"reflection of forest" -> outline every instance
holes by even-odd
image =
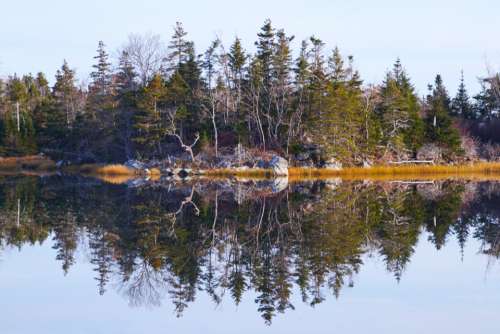
[[[89,249],[91,261],[95,268],[98,290],[103,294],[111,278],[134,305],[157,305],[167,294],[179,316],[193,300],[198,290],[204,290],[218,304],[226,293],[238,304],[246,290],[255,290],[258,310],[269,324],[275,314],[294,307],[290,302],[293,285],[299,288],[303,301],[313,305],[321,302],[331,290],[336,297],[344,285],[353,286],[353,276],[361,267],[363,253],[377,254],[384,259],[388,269],[399,281],[413,253],[420,234],[425,229],[436,248],[441,248],[452,233],[464,245],[469,236],[480,239],[483,253],[496,257],[500,255],[500,233],[499,210],[500,184],[488,183],[444,182],[429,184],[375,183],[352,182],[295,184],[280,192],[262,190],[254,185],[229,186],[223,183],[133,188],[121,185],[111,185],[92,180],[54,176],[46,178],[5,178],[0,181],[0,245],[19,247],[53,238],[58,260],[66,273],[74,263],[74,255],[77,248]]]

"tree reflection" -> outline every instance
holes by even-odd
[[[463,249],[469,237],[481,240],[483,253],[495,258],[500,257],[500,225],[497,205],[500,195],[499,183],[470,184],[465,182],[436,182],[429,184],[350,182],[315,182],[290,185],[284,190],[275,194],[272,184],[265,183],[231,184],[227,182],[168,185],[154,184],[137,188],[106,184],[93,180],[74,177],[53,176],[44,178],[21,177],[0,179],[0,246],[5,247],[20,247],[51,239],[63,272],[67,273],[75,263],[75,252],[86,251],[94,268],[98,292],[103,295],[111,281],[133,306],[157,306],[166,300],[172,301],[176,315],[181,316],[200,291],[205,291],[217,306],[226,297],[239,304],[248,290],[253,290],[257,310],[268,324],[279,313],[294,309],[293,292],[299,290],[302,301],[313,306],[325,300],[331,294],[338,298],[344,287],[352,287],[366,255],[379,256],[396,279],[401,280],[415,250],[416,244],[424,231],[437,249],[442,248],[453,235]]]

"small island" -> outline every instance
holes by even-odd
[[[383,175],[411,175],[500,174],[500,94],[500,77],[498,73],[490,73],[480,79],[482,90],[471,98],[464,84],[463,74],[455,95],[451,97],[440,75],[436,75],[426,94],[419,96],[400,60],[396,61],[381,83],[364,83],[352,56],[344,56],[338,47],[328,48],[320,38],[312,37],[299,43],[299,48],[293,50],[294,37],[266,20],[256,35],[255,50],[247,51],[238,37],[228,46],[216,38],[207,50],[198,53],[180,22],[176,24],[170,41],[164,44],[157,35],[131,35],[120,51],[118,59],[112,63],[104,42],[99,42],[89,83],[83,86],[66,60],[57,72],[52,86],[43,73],[22,75],[14,74],[0,81],[0,169],[4,172],[39,172],[60,171],[106,175],[189,176],[198,175],[218,177],[231,176],[253,177],[286,176],[300,178]]]

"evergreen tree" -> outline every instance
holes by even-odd
[[[392,72],[388,73],[384,82],[380,88],[380,101],[377,106],[377,113],[380,118],[381,127],[383,134],[383,141],[389,150],[393,151],[396,155],[406,155],[407,153],[414,155],[417,149],[422,145],[424,128],[419,112],[420,108],[416,94],[408,76],[403,68],[398,58],[394,66]]]
[[[75,71],[71,69],[66,61],[64,61],[61,69],[57,70],[55,78],[56,80],[53,90],[53,96],[57,105],[57,109],[60,114],[57,118],[61,124],[65,124],[66,128],[70,128],[76,117],[80,111],[79,108],[79,91],[76,86]]]
[[[474,119],[475,115],[465,86],[464,79],[463,70],[461,76],[459,87],[457,93],[455,97],[452,101],[451,112],[452,115],[466,119]]]
[[[170,44],[168,46],[169,53],[165,60],[167,61],[169,70],[172,71],[176,70],[180,68],[181,64],[185,63],[188,59],[189,53],[192,47],[192,43],[186,40],[187,32],[185,31],[181,22],[176,22],[174,29],[174,33],[171,38]]]
[[[428,87],[432,90],[427,99],[426,133],[427,140],[434,142],[448,149],[452,152],[459,152],[461,142],[460,137],[457,129],[453,127],[452,120],[450,116],[450,99],[447,92],[440,75],[437,75],[436,77],[434,86]]]
[[[313,127],[314,131],[311,131],[314,141],[320,145],[327,157],[332,157],[351,165],[357,163],[360,155],[359,146],[362,140],[361,125],[362,127],[362,114],[361,99],[362,95],[361,84],[358,73],[352,69],[351,65],[345,67],[344,61],[338,48],[335,48],[332,55],[329,60],[329,68],[328,85],[325,100],[320,114],[313,123]]]
[[[162,123],[162,111],[165,106],[164,102],[167,92],[165,85],[161,77],[158,73],[142,90],[138,103],[139,111],[136,116],[135,121],[136,134],[134,140],[137,144],[139,149],[149,158],[161,156],[161,142],[166,134],[166,130]]]
[[[35,130],[32,118],[32,110],[31,110],[28,87],[26,86],[25,81],[16,76],[9,78],[6,89],[7,100],[6,103],[6,111],[3,117],[3,142],[6,153],[12,155],[23,155],[36,153],[36,147]]]
[[[500,113],[500,74],[497,74],[491,77],[481,80],[481,89],[480,93],[474,96],[475,102],[474,106],[475,116],[484,119],[491,119],[499,117]]]
[[[105,46],[103,42],[99,41],[97,50],[97,54],[94,58],[97,62],[93,66],[94,70],[90,75],[92,81],[89,87],[88,109],[90,110],[92,117],[102,117],[103,110],[108,109],[112,107],[112,96],[113,92],[112,81],[111,64],[109,61],[109,56],[105,50]]]
[[[135,71],[133,65],[127,52],[123,51],[120,57],[118,73],[116,75],[116,94],[118,114],[117,117],[117,138],[119,147],[123,148],[124,156],[128,159],[133,158],[133,145],[134,121],[134,116],[137,111],[137,85],[136,80],[138,76]]]

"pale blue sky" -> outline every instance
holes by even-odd
[[[432,81],[436,73],[441,73],[451,92],[455,92],[461,69],[465,71],[466,81],[472,91],[478,91],[477,77],[486,73],[486,63],[497,69],[500,59],[499,23],[500,0],[421,0],[417,1],[371,0],[289,0],[285,1],[259,0],[248,1],[222,0],[197,1],[143,0],[93,0],[79,1],[57,0],[4,0],[0,6],[0,75],[44,71],[52,78],[64,58],[77,70],[80,78],[84,79],[88,76],[98,40],[104,40],[112,54],[126,39],[128,34],[134,32],[141,33],[150,31],[159,34],[168,42],[175,21],[182,21],[191,39],[195,41],[198,53],[202,51],[217,34],[227,43],[237,35],[243,39],[246,47],[252,50],[256,34],[264,19],[270,18],[275,25],[296,36],[295,47],[298,48],[300,40],[314,34],[324,40],[329,48],[338,45],[345,54],[354,54],[357,67],[366,83],[376,83],[383,79],[384,73],[399,56],[421,94],[425,93],[427,83]]]

